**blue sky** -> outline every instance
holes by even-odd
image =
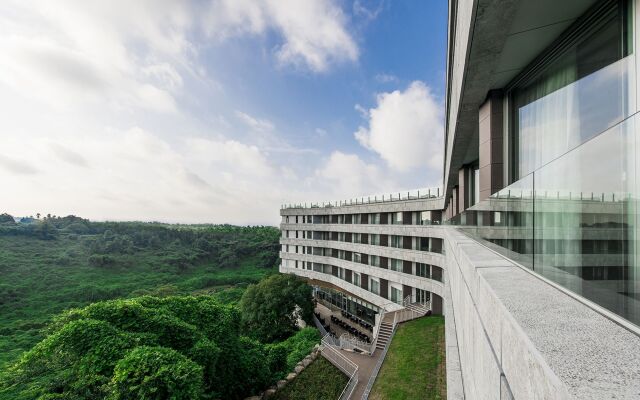
[[[19,216],[39,213],[74,214],[96,219],[183,222],[278,223],[278,206],[284,202],[321,201],[440,185],[441,176],[447,8],[445,0],[391,2],[318,0],[292,1],[215,0],[208,2],[137,1],[133,7],[130,2],[4,2],[0,7],[0,105],[7,115],[0,122],[4,145],[0,147],[0,180],[13,189],[3,194],[3,210]]]

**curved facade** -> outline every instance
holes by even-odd
[[[444,282],[443,229],[440,224],[443,198],[431,197],[424,199],[390,201],[386,203],[304,208],[282,208],[281,213],[281,273],[292,273],[310,279],[320,286],[324,284],[368,303],[372,309],[381,308],[388,310],[400,309],[405,301],[420,303],[431,302],[433,312],[442,314],[442,300],[444,293]]]

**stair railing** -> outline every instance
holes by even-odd
[[[381,368],[383,362],[385,358],[392,340],[396,332],[397,325],[394,324],[393,328],[390,335],[389,339],[386,344],[370,376],[361,399],[363,400],[367,400],[372,389],[374,383]]]
[[[342,392],[338,400],[349,400],[358,382],[358,365],[353,362],[344,356],[333,343],[333,339],[330,334],[323,336],[322,342],[323,346],[322,355],[335,366],[347,375],[349,379]]]
[[[372,352],[371,344],[353,337],[346,333],[345,333],[340,336],[339,341],[341,349],[350,350],[358,349],[367,353],[371,354]]]
[[[371,344],[371,350],[370,354],[372,357],[377,347],[377,345],[379,334],[380,328],[384,319],[385,316],[389,311],[386,306],[390,304],[396,304],[392,302],[386,302],[382,307],[380,307],[381,311],[382,312],[378,313],[379,318],[378,323],[375,327],[374,333],[373,336],[373,341]]]

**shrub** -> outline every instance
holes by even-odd
[[[202,395],[202,367],[176,351],[168,348],[142,346],[131,351],[121,360],[116,365],[111,385],[111,392],[110,399],[177,399],[196,399]]]

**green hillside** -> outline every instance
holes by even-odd
[[[170,225],[154,223],[97,223],[75,217],[64,217],[18,224],[6,218],[0,224],[0,370],[43,338],[43,329],[53,316],[66,309],[84,306],[96,301],[119,298],[129,298],[148,294],[158,296],[199,293],[212,294],[224,302],[237,302],[242,294],[243,288],[276,271],[279,231],[272,227],[240,227],[225,225]]]

